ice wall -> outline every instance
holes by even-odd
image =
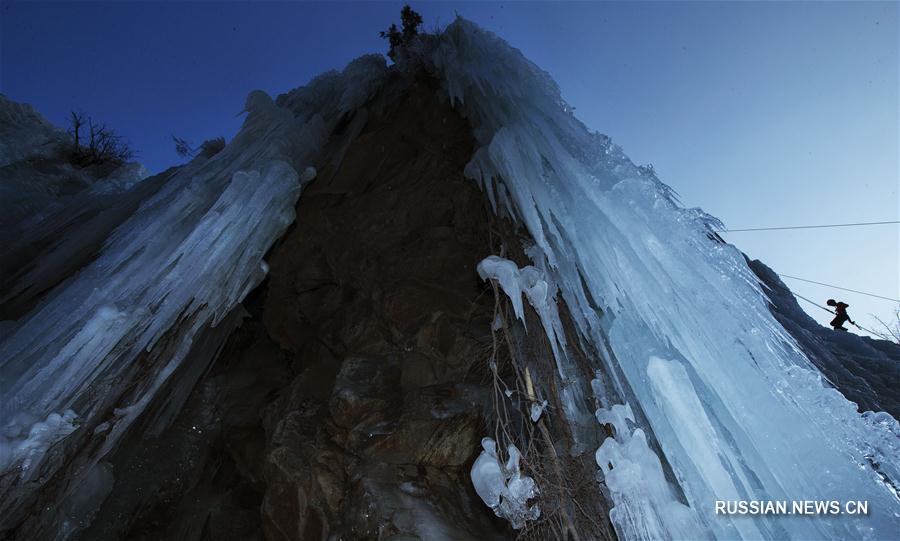
[[[209,363],[237,320],[238,303],[264,278],[268,267],[262,257],[292,221],[302,182],[309,182],[316,174],[312,166],[331,132],[347,111],[360,107],[380,85],[386,69],[383,58],[371,56],[355,60],[342,73],[330,72],[274,101],[262,91],[251,92],[245,105],[247,117],[239,134],[222,151],[210,158],[202,157],[152,180],[154,191],[128,191],[108,202],[111,207],[138,194],[141,198],[105,232],[88,215],[40,252],[41,260],[16,276],[15,291],[37,290],[51,283],[40,266],[59,264],[60,259],[90,243],[99,253],[44,296],[25,316],[4,324],[0,344],[0,532],[21,522],[38,490],[53,501],[43,485],[57,473],[63,481],[55,500],[78,491],[81,483],[164,388],[178,395],[164,398],[177,401],[192,386],[170,381],[174,374],[201,373],[203,368],[178,371],[185,361]],[[48,536],[68,520],[45,514],[30,535]],[[38,222],[34,234],[47,233]]]
[[[535,266],[546,264],[581,333],[595,344],[610,380],[598,400],[607,407],[624,401],[643,414],[678,482],[670,490],[640,491],[640,476],[658,476],[642,445],[629,443],[643,436],[635,430],[604,450],[604,458],[636,470],[631,487],[612,492],[614,523],[620,536],[627,539],[699,538],[888,539],[900,531],[900,504],[895,493],[900,463],[898,422],[886,414],[859,414],[852,403],[823,383],[817,371],[767,309],[765,296],[739,251],[706,236],[717,222],[698,209],[682,209],[650,168],[636,167],[607,137],[588,131],[573,115],[550,77],[497,37],[462,19],[447,27],[430,57],[435,74],[443,80],[450,98],[473,125],[480,146],[465,172],[484,189],[496,211],[514,217],[536,241]],[[714,515],[714,501],[735,498],[750,500],[869,500],[870,516],[766,516],[733,518]],[[614,517],[643,517],[639,524]],[[681,493],[687,506],[674,506]],[[668,493],[668,506],[657,500]]]

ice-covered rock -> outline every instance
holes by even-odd
[[[519,223],[534,242],[525,249],[532,264],[522,268],[504,257],[488,256],[477,268],[482,279],[497,281],[523,324],[532,308],[551,345],[565,421],[577,440],[569,452],[577,456],[605,424],[614,432],[595,451],[596,464],[613,506],[610,517],[621,539],[709,538],[886,539],[900,529],[896,490],[900,473],[898,421],[886,413],[861,413],[836,390],[825,383],[807,354],[770,312],[764,292],[738,250],[707,237],[715,220],[698,209],[683,209],[650,169],[635,166],[609,138],[589,131],[574,116],[550,77],[499,38],[462,19],[415,51],[474,130],[477,148],[464,172],[482,188],[494,211]],[[372,54],[274,99],[257,90],[245,102],[246,121],[239,134],[219,153],[137,183],[142,173],[134,170],[94,193],[79,184],[77,196],[58,206],[45,188],[23,198],[30,227],[4,254],[4,288],[0,306],[14,317],[0,328],[0,461],[8,467],[0,492],[0,531],[19,520],[23,512],[83,484],[92,496],[74,506],[88,514],[113,480],[102,460],[149,407],[165,396],[172,405],[148,424],[150,434],[164,430],[241,315],[239,303],[269,271],[263,256],[291,222],[301,186],[318,175],[312,167],[338,125],[348,141],[365,128],[369,113],[361,106],[381,90],[393,88],[383,58]],[[521,472],[518,448],[509,445],[505,463],[488,437],[469,474],[478,496],[516,529],[539,516],[535,481]],[[868,500],[868,517],[715,517],[712,502],[731,498],[754,500]],[[307,502],[296,481],[304,471],[292,454],[304,441],[285,418],[276,432],[287,443],[268,454],[272,484],[263,511],[295,525],[307,519],[278,511],[282,494]],[[390,341],[405,340],[419,322],[421,284],[412,279],[401,288],[376,291],[364,303],[384,305],[390,313]],[[559,307],[565,309],[594,366],[575,366]],[[378,347],[387,339],[373,330],[332,322],[352,340],[364,336],[364,347]],[[68,518],[50,507],[36,521],[41,532],[69,531]],[[357,295],[331,280],[315,298],[336,302]],[[295,326],[276,328],[278,343],[300,350]],[[405,506],[403,522],[429,521],[419,501]],[[345,198],[350,182],[333,180],[325,192]],[[428,407],[412,427],[443,422]],[[339,165],[350,144],[330,149],[330,166]],[[366,412],[348,407],[345,424],[352,425]],[[278,288],[296,295],[296,284],[281,276]],[[591,385],[584,376],[594,368],[605,378]],[[421,456],[386,445],[385,455]],[[68,488],[40,482],[51,478],[67,478]],[[532,417],[540,421],[544,405],[533,404]],[[1,153],[19,157],[19,150],[7,145]],[[33,118],[24,108],[10,117]],[[377,425],[366,435],[387,436]],[[327,297],[331,287],[347,296]]]
[[[47,449],[58,440],[70,434],[77,428],[75,412],[70,409],[61,413],[49,413],[44,420],[29,422],[28,414],[21,414],[13,417],[3,428],[3,433],[0,437],[0,471],[4,471],[14,464],[18,466],[21,478],[28,477],[33,467],[39,463]]]
[[[531,265],[520,268],[512,261],[493,255],[481,261],[475,269],[483,280],[495,280],[510,300],[517,318],[525,322],[523,299],[523,294],[539,317],[544,332],[549,340],[556,366],[562,385],[562,401],[564,414],[572,425],[584,425],[590,417],[581,410],[582,394],[578,370],[567,354],[566,337],[557,305],[557,286],[551,277],[544,269]]]
[[[589,131],[573,115],[552,78],[499,38],[467,21],[458,20],[446,29],[432,55],[433,70],[443,81],[448,94],[471,122],[480,145],[465,172],[482,187],[495,210],[520,222],[535,241],[532,259],[543,260],[579,331],[595,346],[609,381],[599,399],[603,404],[626,401],[641,412],[638,430],[652,432],[688,503],[672,513],[660,512],[652,529],[636,529],[631,521],[614,521],[620,537],[650,539],[681,531],[686,521],[709,528],[713,536],[810,539],[889,538],[900,528],[896,488],[900,482],[900,446],[896,419],[876,424],[833,389],[823,384],[819,372],[768,309],[765,295],[738,249],[707,237],[717,221],[699,210],[679,207],[671,189],[659,181],[651,169],[635,166],[609,138]],[[749,500],[869,500],[870,512],[865,518],[853,515],[804,517],[802,521],[769,516],[740,517],[740,531],[732,521],[715,516],[711,503],[737,493]],[[636,445],[619,444],[622,458],[651,475],[651,461],[638,437]],[[611,491],[619,515],[638,516],[645,501],[627,491]],[[513,267],[497,263],[493,273],[500,283],[512,283]],[[686,416],[675,395],[696,409]],[[512,299],[523,287],[515,282],[507,292]],[[575,398],[568,403],[587,410],[587,401]],[[701,449],[715,450],[715,464],[704,463],[711,455]],[[568,377],[573,391],[587,386]],[[664,365],[650,359],[670,359]]]
[[[232,317],[242,299],[265,278],[264,254],[294,220],[294,207],[300,192],[300,179],[311,180],[316,172],[310,164],[347,108],[358,108],[378,83],[378,65],[369,59],[350,63],[347,79],[339,73],[286,95],[309,94],[317,98],[305,103],[277,103],[259,90],[251,93],[246,102],[247,117],[240,132],[220,153],[146,180],[140,167],[124,170],[86,199],[90,212],[39,216],[18,241],[22,252],[5,252],[4,263],[19,259],[19,267],[1,269],[13,277],[0,298],[5,313],[9,304],[28,296],[11,311],[17,319],[4,325],[0,340],[0,426],[9,426],[10,420],[30,418],[35,423],[4,436],[1,470],[20,468],[22,481],[0,485],[0,531],[22,518],[17,512],[26,507],[41,484],[28,482],[36,476],[47,478],[72,464],[78,466],[67,474],[70,486],[76,486],[115,445],[164,388],[178,394],[168,398],[176,407],[155,424],[157,428],[172,418],[197,379],[215,356],[238,318]],[[180,386],[169,381],[188,358],[198,364]],[[63,524],[50,513],[40,518],[50,530]],[[94,434],[95,440],[86,446],[79,429]],[[335,96],[335,87],[355,89],[346,97]],[[362,65],[369,80],[354,80]],[[66,260],[77,254],[78,265],[69,267]],[[52,444],[53,461],[43,451]],[[57,274],[55,267],[67,268],[68,274]]]

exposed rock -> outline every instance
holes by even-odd
[[[411,535],[424,539],[491,538],[504,529],[472,495],[466,464],[474,459],[484,428],[485,389],[463,383],[488,338],[492,299],[484,297],[473,268],[488,252],[488,212],[481,192],[460,173],[473,152],[469,126],[447,104],[431,81],[415,80],[401,101],[391,103],[380,97],[367,109],[363,131],[347,146],[335,150],[343,159],[320,164],[318,176],[301,197],[296,225],[273,252],[264,319],[271,336],[292,354],[298,376],[266,413],[266,426],[271,435],[267,460],[263,521],[268,538],[286,539],[327,537],[372,538]]]
[[[122,166],[111,164],[103,166],[78,167],[71,163],[70,154],[72,139],[64,130],[54,126],[28,104],[14,102],[0,93],[0,248],[0,253],[5,252],[7,247],[19,239],[23,230],[34,226],[42,219],[62,211],[78,213],[82,206],[94,207],[93,212],[108,205],[102,200],[100,205],[88,199],[103,199],[112,192],[123,192],[148,176],[147,172],[139,163],[129,163]],[[0,267],[0,276],[8,274],[8,270]],[[89,198],[75,199],[79,195],[89,193]]]
[[[383,359],[361,358],[347,358],[343,362],[335,382],[334,389],[330,402],[329,411],[336,425],[344,429],[354,431],[364,430],[374,425],[383,423],[392,416],[391,406],[400,398],[400,370],[395,358],[388,357]]]
[[[30,105],[13,101],[0,93],[0,167],[28,158],[49,157],[56,151],[55,147],[66,139],[65,131],[55,127]]]

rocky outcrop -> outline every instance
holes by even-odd
[[[364,129],[345,150],[339,166],[327,162],[300,200],[295,227],[272,253],[270,277],[263,316],[268,333],[290,354],[297,377],[265,413],[265,426],[270,436],[265,465],[266,492],[262,508],[264,529],[269,539],[372,538],[405,534],[428,538],[491,538],[503,529],[473,493],[467,474],[486,429],[483,412],[488,390],[467,378],[488,342],[493,300],[484,294],[473,267],[489,253],[489,212],[480,191],[460,173],[473,152],[469,126],[439,96],[437,85],[426,79],[417,79],[399,102],[376,104],[355,114],[368,116]]]
[[[528,356],[536,386],[561,411],[553,359],[543,334],[527,334],[523,325],[508,316],[510,351],[499,352],[497,320],[510,309],[477,275],[475,265],[489,254],[504,252],[524,265],[527,240],[509,222],[496,220],[483,193],[461,173],[474,152],[470,126],[452,109],[435,80],[421,76],[387,83],[409,87],[385,92],[344,122],[347,127],[364,126],[349,144],[334,143],[319,166],[320,174],[300,198],[295,226],[272,252],[262,317],[268,334],[290,356],[295,378],[263,413],[266,433],[262,526],[267,539],[469,539],[512,538],[522,535],[494,516],[475,493],[468,475],[485,435],[495,436],[504,421],[515,434],[522,430],[529,472],[540,471],[544,522],[524,533],[540,540],[552,532],[597,539],[614,537],[596,480],[592,454],[569,456],[573,440],[564,423],[543,420],[532,428],[523,396],[504,393],[492,373],[517,386],[513,356]],[[569,354],[583,364],[587,378],[595,375],[583,352],[573,345]],[[528,310],[530,328],[540,328],[535,312]],[[580,343],[567,320],[570,345]],[[568,508],[577,492],[581,509]]]
[[[130,163],[120,166],[113,164],[102,166],[79,167],[72,163],[70,153],[73,142],[65,131],[54,126],[28,104],[14,102],[0,93],[0,247],[8,247],[18,241],[24,228],[33,227],[43,219],[61,211],[78,212],[82,206],[104,208],[95,201],[114,192],[126,190],[147,176],[147,172],[139,163]],[[88,193],[90,197],[77,202],[77,196]],[[0,267],[0,276],[4,277],[4,268]],[[77,204],[69,205],[75,199]],[[102,185],[97,189],[98,180]]]
[[[30,158],[50,157],[56,152],[56,147],[65,141],[66,137],[65,132],[55,127],[30,105],[13,101],[0,93],[0,168],[13,163]]]

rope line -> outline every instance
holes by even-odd
[[[835,312],[826,307],[815,302],[793,291],[790,291],[791,294],[812,304],[826,311],[835,315]]]
[[[831,284],[824,283],[783,274],[779,274],[779,276],[792,279],[824,286],[855,293],[886,300],[894,302],[900,302],[900,300],[860,291],[852,289],[845,288]]]
[[[900,224],[900,220],[893,221],[868,222],[858,223],[830,224],[775,227],[750,228],[738,229],[727,229],[722,232],[726,233],[735,232],[762,231],[780,230],[803,229],[826,228],[841,227],[864,226],[894,224]]]
[[[791,291],[789,292],[796,297],[804,300],[836,316],[835,312],[795,292]],[[875,336],[879,334],[871,330],[855,323],[850,323],[860,329],[870,333]]]

